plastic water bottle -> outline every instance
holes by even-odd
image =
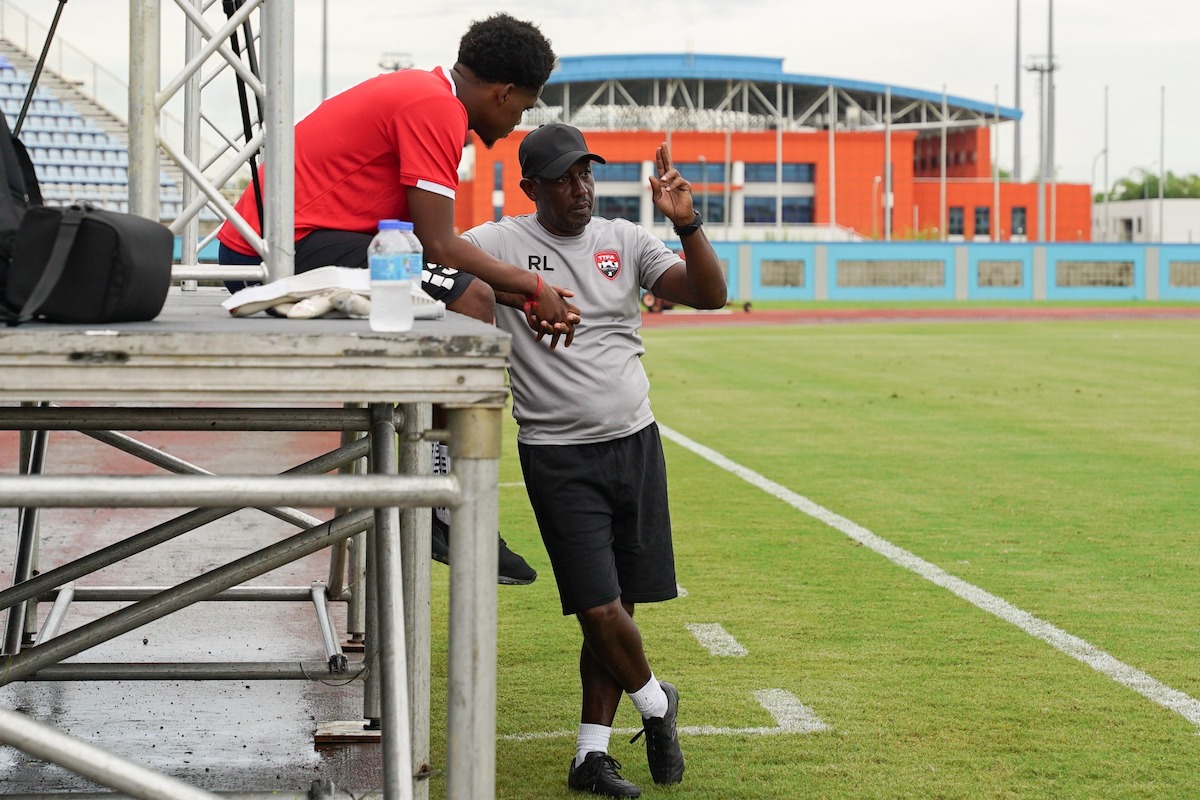
[[[368,247],[368,262],[370,271],[371,301],[369,323],[371,330],[385,332],[401,332],[411,330],[414,321],[411,298],[412,280],[419,280],[423,267],[422,246],[414,233],[412,222],[393,219],[379,221],[379,230]]]

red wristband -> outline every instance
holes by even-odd
[[[532,309],[536,309],[537,305],[537,299],[543,288],[543,279],[540,273],[535,273],[537,284],[535,290],[532,294],[525,297],[525,301],[523,308],[527,313]]]

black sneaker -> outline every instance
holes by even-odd
[[[504,539],[499,537],[498,548],[498,583],[504,585],[530,585],[537,577],[536,571],[519,555],[509,549]],[[432,515],[431,532],[432,558],[440,563],[449,564],[449,527],[434,511]]]
[[[531,584],[537,577],[536,571],[519,555],[509,549],[504,539],[499,537],[498,570],[498,583],[504,585],[524,585]]]
[[[444,564],[449,564],[448,527],[446,523],[442,521],[434,510],[432,514],[431,534],[432,552],[432,559]]]
[[[588,752],[582,763],[576,768],[573,758],[569,769],[568,784],[571,789],[588,792],[601,796],[639,798],[642,792],[637,785],[623,778],[619,773],[620,763],[607,753],[597,752]]]
[[[667,697],[668,707],[664,717],[647,718],[643,720],[643,729],[631,739],[631,743],[636,742],[637,738],[645,734],[647,758],[650,771],[655,783],[662,785],[675,784],[682,781],[685,765],[684,758],[679,743],[676,723],[679,700],[679,692],[673,684],[663,681],[659,683]]]

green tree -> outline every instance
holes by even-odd
[[[1111,200],[1116,201],[1157,198],[1159,193],[1159,175],[1140,168],[1136,176],[1128,176],[1120,179],[1113,185],[1110,195]],[[1163,198],[1200,198],[1200,175],[1195,174],[1180,176],[1168,171],[1164,177],[1163,186]],[[1094,201],[1103,201],[1104,197],[1103,193],[1095,193]]]

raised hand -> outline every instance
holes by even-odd
[[[670,155],[668,145],[664,142],[656,149],[655,162],[657,177],[653,176],[649,178],[653,203],[675,226],[689,225],[693,220],[695,215],[691,186],[673,166]]]

